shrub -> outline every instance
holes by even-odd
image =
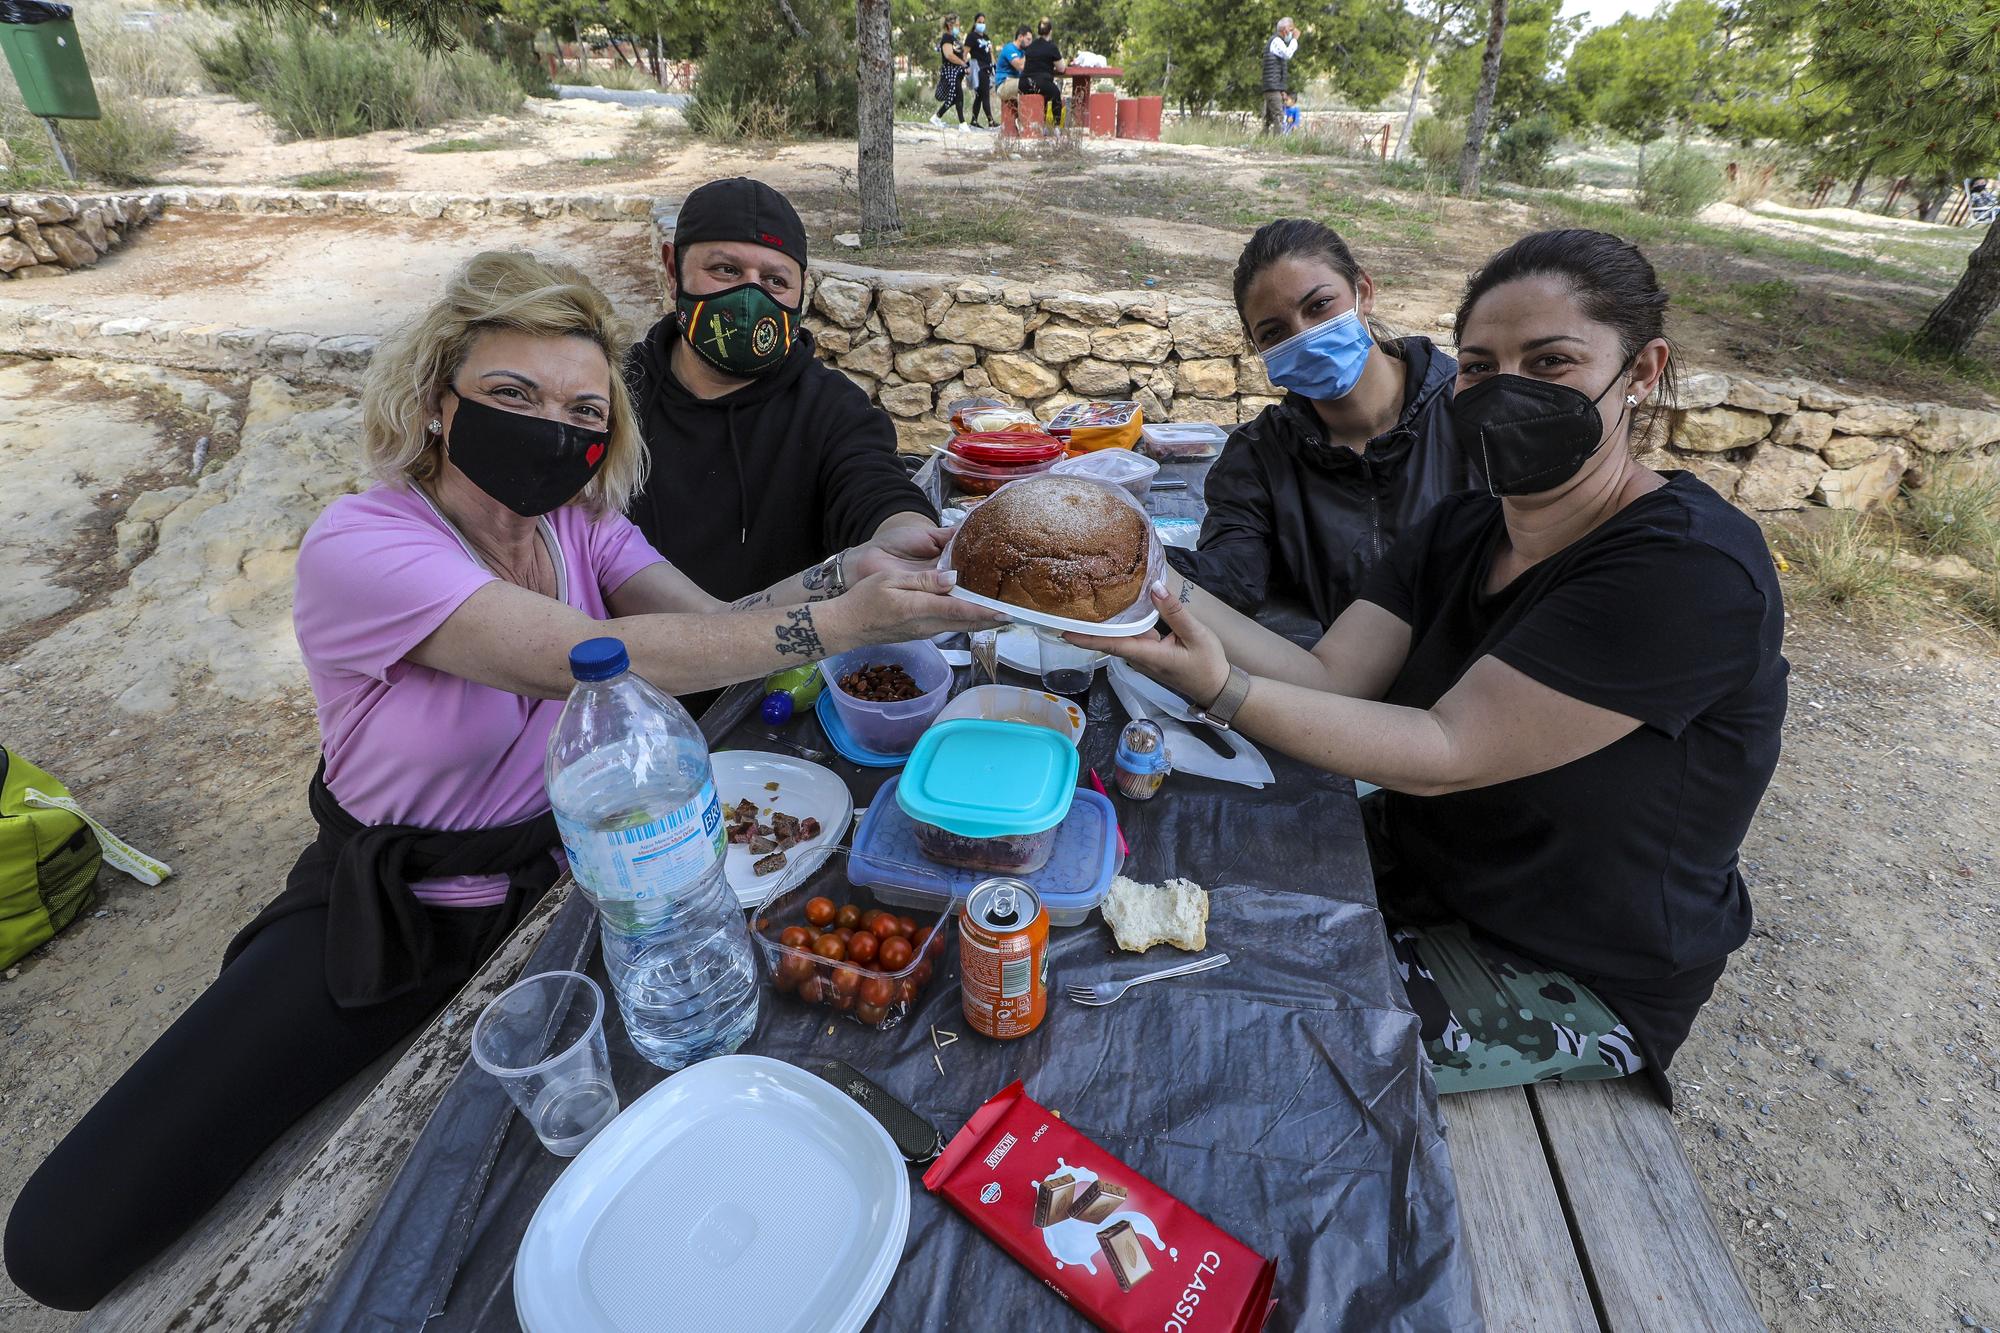
[[[1922,488],[1908,492],[1904,520],[1924,550],[1929,555],[1956,555],[1977,560],[2000,548],[2000,475],[1984,479],[1967,470],[1945,469]]]
[[[1491,168],[1500,179],[1536,188],[1565,188],[1576,184],[1576,172],[1553,169],[1550,165],[1560,139],[1560,132],[1554,120],[1546,115],[1539,114],[1514,121],[1496,136],[1489,161]]]
[[[1676,145],[1658,153],[1647,162],[1639,180],[1637,202],[1642,211],[1678,218],[1689,218],[1721,199],[1724,189],[1724,173],[1711,158],[1687,145]]]
[[[120,186],[152,183],[160,170],[182,155],[178,126],[162,112],[107,86],[98,90],[102,118],[95,121],[63,121],[61,133],[82,180]],[[0,128],[15,165],[0,173],[0,190],[67,188],[70,184],[55,159],[43,125],[16,98],[10,81],[5,99],[0,99]]]
[[[1432,116],[1426,116],[1416,124],[1411,134],[1410,150],[1418,159],[1434,169],[1455,170],[1465,144],[1466,126],[1460,121]]]
[[[1898,580],[1891,553],[1875,543],[1871,525],[1864,517],[1850,512],[1838,512],[1811,531],[1796,531],[1787,543],[1798,579],[1793,592],[1800,601],[1826,605],[1849,612],[1887,606],[1898,597]]]
[[[935,80],[916,76],[904,76],[897,81],[895,109],[897,113],[926,117],[934,108],[934,100],[931,96]]]
[[[795,135],[853,138],[857,133],[857,54],[853,36],[854,10],[829,0],[793,0],[789,8],[811,35],[811,41],[800,41],[775,5],[753,3],[734,21],[712,35],[687,114],[690,126],[709,138],[772,138]]]
[[[93,79],[101,93],[107,86],[133,97],[168,97],[200,91],[203,72],[194,47],[199,43],[217,40],[229,32],[229,23],[196,9],[161,11],[99,4],[77,7],[76,23]]]
[[[272,26],[245,23],[228,37],[199,47],[200,59],[211,83],[219,90],[260,106],[289,137],[334,138],[386,129],[410,130],[517,109],[524,94],[520,79],[482,51],[464,45],[448,53],[425,54],[404,38],[360,27],[332,29],[299,17]]]

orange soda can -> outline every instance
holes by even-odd
[[[1000,877],[979,883],[969,894],[962,909],[960,928],[962,1007],[971,1027],[989,1038],[1010,1039],[1030,1034],[1040,1025],[1046,1012],[1049,917],[1036,891],[1024,881]]]

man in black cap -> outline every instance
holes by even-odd
[[[663,255],[676,306],[632,351],[625,373],[652,463],[649,479],[629,515],[659,552],[712,596],[733,601],[821,561],[817,575],[836,587],[844,575],[837,553],[878,538],[912,559],[934,553],[935,512],[896,458],[894,425],[849,379],[816,358],[811,334],[800,328],[808,244],[802,222],[786,198],[761,181],[739,178],[709,182],[686,197]]]

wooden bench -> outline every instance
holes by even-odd
[[[1441,1098],[1460,1201],[1461,1221],[1488,1327],[1498,1333],[1520,1330],[1681,1333],[1695,1329],[1755,1333],[1765,1329],[1717,1230],[1668,1113],[1639,1079],[1461,1093]]]

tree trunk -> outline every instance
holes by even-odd
[[[859,50],[858,131],[858,181],[861,204],[861,231],[864,242],[874,243],[899,237],[903,229],[895,191],[893,131],[896,90],[890,0],[857,0],[857,43]]]
[[[1427,69],[1435,44],[1426,46],[1418,65],[1414,85],[1395,148],[1394,157],[1399,161],[1404,159],[1415,120]]]
[[[1460,162],[1458,188],[1461,195],[1477,194],[1483,139],[1491,117],[1498,79],[1506,26],[1507,0],[1492,0],[1485,50],[1482,56],[1480,78]]]
[[[1846,206],[1850,209],[1858,208],[1864,194],[1867,181],[1880,154],[1878,153],[1864,163],[1849,196]]]
[[[824,117],[831,111],[829,79],[824,60],[812,60],[811,67],[815,96],[816,117]],[[811,50],[817,45],[787,0],[778,0],[779,8],[803,50]],[[814,129],[827,128],[823,125],[814,125]]]
[[[1919,197],[1917,214],[1919,221],[1934,224],[1945,203],[1955,194],[1955,188],[1947,179],[1937,178]]]
[[[1966,271],[1949,295],[1934,309],[1917,335],[1918,344],[1939,352],[1962,356],[1968,355],[1975,337],[2000,308],[2000,219],[1989,225],[1981,244],[1970,254]]]

